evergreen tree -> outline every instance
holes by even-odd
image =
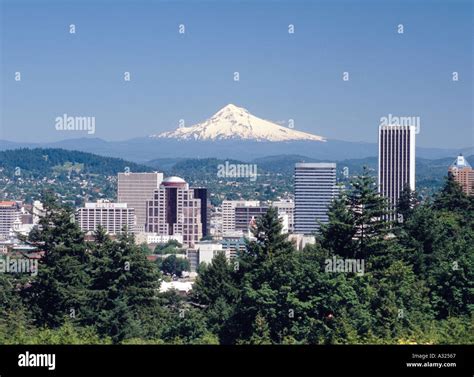
[[[234,302],[239,293],[233,275],[233,268],[229,263],[224,253],[220,251],[213,259],[210,265],[204,267],[193,285],[192,299],[202,305],[211,305],[221,298],[230,303]]]
[[[469,219],[466,213],[460,208],[456,211],[447,211],[438,203],[435,210],[431,205],[423,205],[415,209],[409,219],[403,225],[399,240],[400,245],[405,249],[404,260],[412,264],[414,270],[420,279],[424,280],[429,289],[430,300],[437,319],[444,319],[451,315],[469,315],[473,312],[470,304],[474,290],[473,286],[474,262],[474,233],[469,225]],[[453,208],[445,201],[446,206]]]
[[[261,345],[264,344],[271,344],[270,332],[268,324],[264,316],[258,313],[255,318],[252,328],[252,335],[249,342],[251,344]]]
[[[163,272],[163,273],[176,276],[181,277],[183,272],[190,270],[190,265],[188,260],[183,258],[179,258],[175,255],[171,255],[162,261],[160,268]]]
[[[191,298],[191,302],[196,304],[203,308],[206,316],[209,329],[214,333],[222,336],[221,332],[222,328],[226,322],[232,315],[239,298],[240,293],[232,265],[230,265],[224,253],[220,252],[214,257],[210,265],[204,265],[201,269],[198,277],[194,283]]]
[[[371,333],[382,339],[391,342],[398,338],[412,336],[422,324],[432,318],[431,310],[428,299],[428,291],[423,281],[417,278],[410,266],[401,261],[395,261],[391,265],[384,269],[370,272],[368,276],[372,288],[370,297],[371,315],[373,322],[371,329]]]
[[[473,218],[473,197],[469,198],[462,190],[462,187],[455,181],[453,176],[450,173],[447,177],[444,185],[440,192],[436,195],[432,207],[436,210],[440,210],[452,212],[464,213],[469,216],[471,222]]]
[[[77,320],[81,320],[81,311],[87,301],[88,294],[89,278],[86,267],[89,259],[85,246],[83,234],[78,226],[74,221],[74,215],[71,209],[58,203],[52,194],[46,193],[43,199],[45,215],[40,219],[38,229],[30,234],[28,241],[44,253],[43,257],[39,261],[37,277],[33,280],[30,287],[25,290],[26,298],[31,308],[37,324],[53,327],[61,326],[67,316]]]
[[[386,200],[377,193],[374,179],[369,174],[368,168],[364,168],[363,174],[352,179],[349,189],[333,202],[329,210],[329,223],[322,226],[318,240],[323,247],[344,258],[365,258],[371,254],[382,252],[385,246],[383,241],[388,234],[391,225],[387,220],[388,211]]]
[[[267,212],[258,218],[256,222],[256,226],[252,228],[252,232],[256,240],[249,243],[246,252],[243,254],[241,259],[244,261],[244,265],[251,261],[258,263],[279,253],[287,253],[293,251],[293,245],[287,240],[287,235],[282,233],[283,226],[278,216],[278,210],[274,207],[270,207]]]
[[[160,276],[154,264],[147,260],[146,256],[141,250],[139,246],[135,245],[133,236],[125,232],[120,234],[116,241],[111,240],[105,233],[101,227],[95,232],[95,242],[92,246],[92,278],[90,307],[94,309],[91,323],[95,323],[100,334],[110,336],[115,343],[128,338],[135,338],[139,336],[147,336],[143,323],[147,321],[147,317],[151,318],[159,312],[158,304],[156,299]]]
[[[350,210],[347,196],[344,192],[340,197],[335,199],[331,205],[328,212],[329,220],[327,224],[321,224],[320,232],[317,237],[318,241],[324,249],[329,250],[345,258],[351,258],[357,253],[357,244],[355,241],[355,237],[357,233],[357,229],[353,212]]]
[[[410,189],[409,185],[404,185],[399,197],[397,205],[397,215],[401,215],[402,222],[408,220],[412,213],[416,205],[418,204],[416,192]]]
[[[374,247],[381,245],[379,241],[387,235],[390,228],[390,224],[387,220],[387,215],[389,214],[388,205],[386,201],[377,191],[376,185],[373,177],[370,176],[368,170],[365,166],[363,174],[353,179],[351,183],[351,188],[348,194],[348,201],[356,229],[355,239],[357,240],[357,251],[354,257],[361,258],[367,257]]]

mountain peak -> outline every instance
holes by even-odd
[[[233,104],[229,104],[225,106],[218,112],[225,111],[233,111],[231,112],[239,111],[243,111],[248,112],[248,110],[237,106]]]
[[[245,116],[249,114],[250,114],[248,110],[244,108],[236,106],[237,105],[232,104],[228,104],[213,115],[210,119],[220,118],[221,117],[227,118],[233,117],[233,118]]]
[[[223,140],[234,139],[260,141],[273,141],[271,142],[304,140],[313,141],[325,141],[323,137],[288,128],[257,117],[253,115],[246,109],[232,104],[228,104],[215,113],[212,117],[201,123],[188,127],[180,127],[174,131],[166,132],[156,135],[151,135],[152,138],[170,138],[186,140]]]

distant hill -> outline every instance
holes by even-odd
[[[14,150],[0,151],[1,168],[3,169],[3,175],[9,176],[13,176],[17,168],[21,168],[21,176],[40,177],[45,177],[52,173],[70,170],[77,173],[94,174],[100,174],[106,176],[115,175],[119,172],[123,172],[127,166],[132,171],[154,171],[151,167],[134,163],[117,158],[104,157],[89,153],[61,149],[43,148],[37,148],[31,149],[23,148]]]
[[[115,175],[119,172],[123,172],[127,166],[132,171],[150,172],[157,170],[170,174],[182,175],[183,177],[209,175],[209,179],[216,174],[217,166],[226,162],[233,163],[246,163],[238,159],[233,160],[213,158],[166,158],[153,160],[140,164],[118,158],[106,157],[84,152],[49,148],[37,148],[31,149],[23,148],[14,150],[0,151],[1,167],[5,175],[13,175],[17,166],[25,173],[30,173],[34,176],[45,176],[50,173],[68,169],[79,170],[83,173],[94,174],[101,174],[105,176]],[[292,175],[295,162],[322,162],[331,161],[327,159],[318,159],[296,154],[294,155],[275,155],[253,159],[249,162],[257,164],[259,172],[279,173]],[[448,166],[454,161],[456,155],[448,158],[434,159],[417,158],[416,163],[417,180],[437,180],[446,175]],[[343,167],[348,167],[350,174],[355,174],[362,171],[364,165],[377,172],[377,157],[369,157],[359,159],[346,159],[337,162],[338,171],[342,171]],[[474,155],[466,157],[470,164],[474,166]]]

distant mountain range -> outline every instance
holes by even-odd
[[[216,113],[206,121],[189,127],[180,127],[173,131],[122,141],[106,141],[102,139],[86,137],[47,143],[23,143],[0,140],[0,150],[24,148],[57,148],[87,152],[105,156],[122,158],[136,162],[146,162],[154,159],[173,158],[212,158],[235,159],[246,161],[273,155],[303,155],[308,158],[335,161],[347,159],[356,159],[377,156],[378,148],[376,143],[350,142],[330,139],[282,126],[270,121],[259,118],[249,113],[246,109],[229,104]],[[432,159],[455,156],[461,153],[468,155],[474,154],[474,146],[461,149],[417,148],[417,157]]]

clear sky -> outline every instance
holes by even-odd
[[[87,135],[55,130],[55,118],[65,113],[72,116],[96,116],[96,136],[108,140],[120,140],[152,134],[176,128],[181,118],[189,125],[205,120],[228,103],[247,108],[254,115],[274,121],[294,120],[296,129],[339,140],[376,142],[380,117],[388,115],[421,116],[421,132],[416,143],[426,147],[464,147],[473,145],[473,2],[469,0],[329,1],[119,1],[105,0],[85,1],[2,0],[1,37],[1,139],[29,142],[59,140]],[[124,71],[131,72],[131,82],[123,81]],[[69,24],[75,24],[76,34],[69,33]],[[185,24],[185,34],[179,34],[179,24]],[[294,24],[294,34],[288,34],[288,24]],[[458,72],[459,81],[452,81],[452,72]],[[234,72],[240,72],[240,81],[234,82]],[[403,24],[404,34],[398,34],[398,24]],[[15,72],[21,72],[21,81],[15,81]],[[349,72],[349,81],[343,81],[344,71]]]

